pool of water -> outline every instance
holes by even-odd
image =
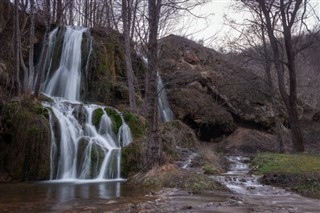
[[[97,211],[117,209],[124,204],[143,202],[147,200],[144,189],[131,186],[122,181],[117,181],[113,182],[44,182],[20,183],[0,184],[0,212],[70,212],[74,211],[76,212],[90,210],[95,210]]]

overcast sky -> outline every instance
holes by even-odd
[[[181,26],[177,27],[178,30],[172,33],[186,36],[194,40],[198,40],[203,39],[206,45],[212,47],[217,48],[223,45],[223,41],[227,35],[230,36],[237,34],[225,24],[224,16],[226,15],[230,18],[239,21],[244,20],[249,15],[244,12],[235,11],[231,6],[236,0],[211,0],[211,2],[203,6],[200,6],[193,10],[193,13],[199,16],[207,16],[207,19],[201,19],[194,17],[185,18],[181,20],[180,24]],[[320,0],[311,0],[312,4],[314,5],[320,5]],[[320,7],[318,6],[316,10],[320,10]]]

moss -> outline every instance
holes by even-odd
[[[136,174],[131,181],[142,184],[142,185],[147,186],[165,187],[174,188],[178,188],[194,193],[199,193],[203,192],[207,190],[216,190],[229,191],[225,186],[206,176],[198,174],[197,173],[180,169],[170,163],[159,168],[155,168],[151,170],[146,174]]]
[[[0,165],[0,172],[4,171],[10,175],[14,180],[41,180],[48,179],[50,174],[50,129],[48,119],[42,114],[48,111],[43,109],[40,103],[31,98],[23,98],[22,100],[4,105],[2,112],[3,118],[2,122],[9,128],[6,133],[7,137],[3,138],[4,142],[1,149],[0,158],[2,165]]]
[[[96,126],[98,126],[101,118],[103,114],[103,109],[99,108],[95,110],[94,111],[92,115],[92,124]]]
[[[216,169],[213,165],[209,164],[205,164],[202,168],[204,172],[204,174],[211,175],[217,174],[217,170]]]
[[[266,184],[270,184],[283,187],[288,187],[295,191],[304,195],[320,198],[320,156],[315,156],[303,154],[277,154],[265,153],[259,155],[255,157],[252,163],[253,168],[253,172],[257,174],[263,175],[262,182]]]
[[[142,170],[143,158],[146,149],[145,148],[142,140],[136,140],[127,146],[123,148],[122,147],[121,160],[121,176],[124,177],[128,177],[133,174],[137,173]]]
[[[143,123],[139,117],[133,113],[131,112],[127,112],[127,111],[123,113],[123,117],[126,123],[129,125],[133,138],[136,139],[141,137],[144,136],[145,132],[145,127]]]
[[[27,134],[31,136],[34,135],[36,135],[38,131],[38,129],[34,127],[32,127],[27,130]]]
[[[121,128],[122,123],[122,119],[118,112],[115,109],[111,108],[105,108],[105,110],[107,113],[107,114],[110,118],[112,122],[112,125],[114,133],[118,134],[119,130],[120,126]]]
[[[96,145],[98,144],[94,144],[92,145],[91,154],[91,170],[90,174],[93,176],[91,178],[97,177],[99,175],[98,173],[102,163],[105,156],[104,152],[103,151],[100,146]]]

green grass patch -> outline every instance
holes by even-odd
[[[202,167],[204,174],[211,175],[217,174],[217,170],[216,169],[213,165],[209,164],[206,164]]]
[[[252,163],[253,166],[259,166],[255,173],[262,174],[273,173],[296,174],[317,172],[320,173],[320,156],[316,156],[301,154],[283,154],[265,153],[259,155],[255,158]]]
[[[253,172],[260,175],[263,175],[262,181],[264,184],[268,184],[283,187],[288,187],[295,191],[304,195],[313,197],[320,198],[320,156],[309,155],[303,154],[283,154],[263,153],[254,158],[252,162]]]

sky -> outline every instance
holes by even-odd
[[[226,15],[229,19],[233,19],[237,21],[243,20],[249,17],[249,13],[236,11],[232,7],[233,3],[237,0],[211,0],[210,2],[202,6],[195,8],[192,12],[198,16],[203,16],[207,18],[198,18],[193,16],[189,16],[181,19],[179,26],[177,26],[177,30],[171,33],[181,35],[196,41],[203,40],[206,46],[209,46],[217,49],[218,48],[224,45],[225,39],[226,41],[226,36],[235,37],[237,36],[237,33],[228,26],[224,17]],[[318,5],[320,5],[320,0],[310,0],[313,5]],[[317,9],[320,13],[320,7],[318,6]]]

